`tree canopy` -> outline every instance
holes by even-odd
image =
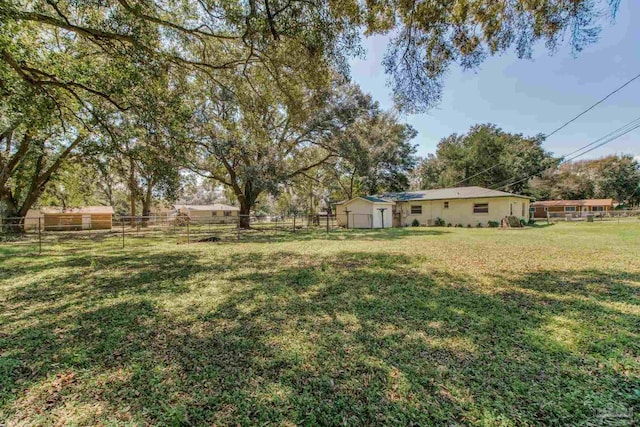
[[[611,155],[599,159],[575,161],[562,164],[559,168],[547,171],[539,177],[531,181],[531,194],[540,199],[578,199],[601,198],[612,198],[621,203],[636,205],[640,203],[640,164],[630,155]]]
[[[542,148],[543,136],[526,137],[520,134],[512,134],[503,131],[495,125],[485,124],[472,126],[468,133],[463,135],[453,134],[441,140],[438,145],[436,153],[422,160],[416,171],[414,180],[417,187],[424,189],[442,187],[474,185],[519,193],[527,192],[528,180],[521,181],[523,177],[539,175],[546,169],[557,164],[559,160]]]

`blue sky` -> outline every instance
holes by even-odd
[[[403,116],[403,118],[420,132],[414,142],[418,145],[418,154],[423,156],[434,151],[439,140],[452,133],[465,133],[471,125],[478,123],[495,123],[506,131],[531,135],[550,132],[640,72],[640,27],[637,23],[640,16],[640,0],[623,0],[614,24],[604,23],[599,42],[588,47],[574,57],[565,45],[552,56],[542,46],[537,49],[532,60],[520,60],[514,53],[488,58],[476,71],[463,71],[453,66],[446,78],[442,100],[438,107],[425,114]],[[557,155],[566,154],[606,134],[640,116],[640,78],[575,122],[549,138],[544,147]],[[367,58],[351,60],[351,78],[389,110],[393,105],[381,62],[386,48],[386,37],[374,37],[364,40]],[[583,158],[594,158],[613,153],[628,153],[640,157],[640,128],[588,154]]]

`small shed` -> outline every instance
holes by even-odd
[[[393,225],[393,209],[395,202],[372,196],[364,196],[341,202],[336,204],[336,217],[339,225],[348,228],[391,228]]]
[[[43,220],[43,226],[44,230],[57,231],[97,230],[104,229],[111,229],[114,210],[111,206],[85,206],[87,207],[75,208],[47,207],[40,208],[40,212]]]

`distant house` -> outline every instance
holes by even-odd
[[[594,199],[572,200],[561,200],[539,201],[532,203],[533,218],[562,217],[569,215],[576,217],[582,217],[592,214],[597,216],[604,215],[613,209],[613,199]]]
[[[528,222],[530,209],[530,197],[474,186],[382,194],[373,196],[360,197],[336,203],[336,219],[341,226],[352,228],[372,228],[409,226],[416,222],[422,225],[435,225],[438,217],[447,224],[468,226],[487,225],[489,221],[498,222],[506,216],[516,216]]]
[[[219,223],[236,222],[239,215],[239,208],[233,206],[216,203],[209,205],[189,205],[185,204],[175,205],[175,209],[178,215],[183,215],[188,217],[191,222],[212,223]]]
[[[88,206],[77,208],[43,207],[38,210],[29,211],[27,214],[27,225],[31,228],[36,228],[39,220],[43,230],[56,231],[98,230],[101,229],[111,229],[114,210],[111,206]]]

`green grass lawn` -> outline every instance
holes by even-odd
[[[116,240],[105,239],[72,252],[54,251],[50,255],[0,258],[0,424],[15,425],[473,425],[627,425],[640,422],[640,221],[625,223],[568,223],[518,230],[430,228],[286,234],[265,242],[176,244],[142,240],[122,250]],[[13,248],[7,243],[0,250],[9,255]]]

